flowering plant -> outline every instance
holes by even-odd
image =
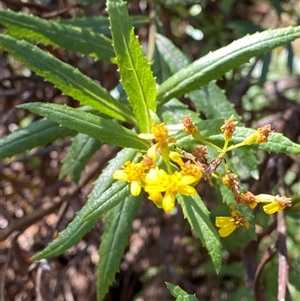
[[[263,191],[257,195],[242,186],[239,173],[231,157],[244,157],[244,163],[250,171],[252,162],[258,162],[253,150],[292,154],[300,154],[300,145],[273,131],[268,124],[255,130],[244,126],[240,117],[228,101],[214,80],[253,57],[267,52],[300,37],[300,26],[262,32],[241,39],[206,55],[192,63],[164,36],[156,34],[156,43],[160,57],[164,59],[174,74],[158,83],[154,77],[149,62],[145,57],[133,29],[126,5],[122,0],[107,0],[113,48],[107,46],[110,52],[99,49],[92,51],[84,50],[98,58],[103,56],[118,64],[122,84],[129,101],[122,101],[83,74],[32,44],[8,34],[0,37],[1,47],[12,54],[39,75],[52,82],[66,94],[75,98],[83,105],[89,106],[78,109],[63,105],[36,102],[19,105],[19,108],[30,110],[47,118],[38,124],[45,129],[38,133],[40,140],[50,126],[54,128],[51,140],[77,133],[86,135],[92,139],[122,147],[116,157],[112,159],[97,180],[88,200],[65,230],[41,252],[33,256],[34,260],[57,256],[74,245],[92,228],[103,214],[105,227],[99,251],[100,256],[97,285],[98,300],[103,300],[116,274],[131,231],[131,225],[143,201],[149,201],[167,214],[175,214],[180,207],[195,234],[207,249],[216,272],[220,272],[222,261],[222,238],[231,235],[237,229],[250,233],[251,240],[256,238],[255,221],[252,210],[262,210],[268,215],[276,213],[292,205],[292,197]],[[36,124],[27,128],[28,132],[16,132],[3,141],[3,157],[49,142],[46,136],[41,143],[36,137],[29,139],[36,128]],[[207,204],[201,199],[200,185],[208,185],[214,190],[219,191],[227,207],[228,214],[211,217]],[[14,29],[9,20],[29,17],[28,22],[41,22],[32,17],[20,15],[8,11],[3,13],[5,26],[13,33]],[[176,98],[187,95],[199,108],[198,113],[204,114],[208,118],[201,118]],[[10,146],[21,137],[29,138],[17,149]],[[176,298],[182,292],[168,283],[169,288]],[[95,35],[98,40],[107,43],[107,38]],[[73,170],[71,175],[75,181],[79,174]],[[43,39],[38,36],[36,40],[49,41],[43,32]],[[174,58],[164,51],[168,46]],[[210,97],[211,103],[207,105],[205,96]],[[182,69],[177,63],[178,56]],[[72,163],[66,160],[65,166]],[[199,88],[205,86],[206,92]]]

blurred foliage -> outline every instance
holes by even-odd
[[[83,236],[96,225],[100,215],[107,212],[101,228],[100,262],[98,272],[98,298],[108,300],[244,300],[276,300],[278,295],[277,286],[286,284],[279,271],[288,271],[286,300],[294,301],[300,299],[300,285],[298,279],[300,271],[300,159],[298,150],[300,139],[300,39],[292,39],[266,54],[252,55],[248,63],[239,63],[219,74],[221,63],[212,78],[204,78],[204,82],[190,82],[190,90],[179,89],[176,99],[163,98],[172,90],[164,85],[177,77],[184,79],[182,71],[196,61],[249,34],[300,24],[300,7],[298,0],[282,1],[194,0],[128,1],[127,6],[131,19],[119,18],[122,22],[114,30],[115,21],[109,20],[104,0],[50,1],[1,1],[4,10],[0,12],[0,24],[3,29],[1,46],[3,77],[1,83],[3,120],[1,124],[1,155],[4,174],[3,187],[5,203],[1,209],[1,231],[40,206],[35,200],[44,190],[29,182],[30,192],[25,191],[31,207],[27,209],[20,199],[16,204],[11,200],[8,187],[18,190],[18,182],[14,177],[13,163],[26,162],[19,184],[28,178],[45,180],[48,188],[60,178],[67,177],[66,188],[72,180],[79,183],[97,153],[102,157],[102,143],[111,143],[125,148],[111,161],[106,160],[101,167],[106,167],[96,181],[86,203],[72,209],[77,214],[57,241],[34,258],[57,256],[80,241],[90,241]],[[284,134],[291,142],[289,150],[283,151],[288,142],[280,139],[263,149],[247,147],[231,151],[226,159],[231,170],[239,175],[243,187],[255,193],[285,194],[292,198],[292,206],[277,216],[266,215],[259,209],[243,212],[252,222],[252,232],[239,227],[231,236],[220,239],[223,249],[217,261],[212,254],[217,251],[209,245],[209,237],[202,233],[207,223],[195,225],[196,213],[210,211],[209,219],[214,222],[216,216],[227,216],[232,198],[229,190],[213,181],[213,188],[203,182],[197,188],[202,199],[195,201],[200,209],[190,216],[183,200],[171,215],[157,213],[158,209],[143,202],[140,210],[141,199],[135,200],[123,184],[112,184],[112,174],[127,160],[138,160],[137,153],[127,147],[145,150],[148,144],[136,136],[137,127],[147,132],[153,117],[145,107],[155,110],[155,82],[139,49],[138,40],[151,64],[151,69],[160,87],[157,114],[165,123],[176,125],[186,114],[202,126],[204,138],[217,145],[224,141],[218,132],[220,122],[234,114],[241,124],[254,129],[269,122],[276,131]],[[44,248],[52,239],[51,230],[45,238],[39,229],[29,244],[27,257]],[[138,39],[116,45],[121,33],[132,21]],[[131,225],[136,222],[143,226],[145,250],[133,239],[138,231],[130,236]],[[151,245],[146,239],[159,242],[156,247],[166,248],[167,243],[174,245],[169,253],[150,253]],[[178,146],[191,152],[193,143],[178,133]],[[48,146],[58,150],[55,160],[43,152]],[[22,109],[16,110],[18,104],[49,119],[39,119],[35,115]],[[130,264],[137,275],[139,286],[130,278]],[[117,276],[115,285],[107,293],[121,262],[121,271]],[[148,234],[154,224],[159,228],[157,236]],[[279,253],[285,255],[286,267],[281,266]],[[210,163],[218,153],[209,148]],[[19,288],[9,294],[9,298],[22,294]],[[126,257],[135,246],[134,257],[130,262]],[[246,135],[241,127],[238,131],[240,142]],[[222,261],[221,271],[216,275],[218,260]],[[128,56],[121,51],[127,47],[132,53]],[[63,217],[65,226],[70,220],[66,213]],[[137,70],[137,75],[130,75],[128,70]],[[181,229],[180,235],[172,233],[177,228]],[[129,206],[131,200],[136,202],[134,207]],[[149,216],[139,213],[149,210]],[[14,230],[26,231],[27,223],[23,228]],[[86,300],[84,294],[76,300]],[[128,86],[134,81],[132,92]],[[123,288],[123,296],[116,297]],[[88,300],[96,300],[95,293]],[[103,288],[99,280],[105,279]],[[18,197],[25,195],[22,189]],[[231,64],[238,59],[233,56]],[[46,226],[39,223],[40,229]]]

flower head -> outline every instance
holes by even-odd
[[[226,237],[230,235],[238,226],[243,226],[247,229],[249,229],[249,223],[247,219],[233,206],[231,206],[232,211],[231,215],[233,216],[229,217],[216,217],[216,218],[215,222],[216,226],[220,228],[218,232],[221,237]]]
[[[194,150],[193,149],[192,154],[195,158],[195,161],[203,164],[207,164],[207,156],[208,152],[207,150],[207,146],[201,145],[197,145]]]
[[[232,119],[227,119],[222,126],[221,129],[223,131],[225,139],[227,140],[231,140],[233,134],[235,130],[236,124],[239,122],[235,121],[231,120]]]
[[[237,175],[233,173],[228,173],[230,174],[226,174],[225,176],[222,180],[223,184],[226,186],[233,192],[234,196],[236,196],[240,195],[241,191],[241,187],[242,188],[239,182],[238,177]]]
[[[237,202],[246,206],[251,207],[249,208],[254,209],[257,205],[258,203],[254,194],[249,191],[245,192],[247,193],[241,193],[235,197]]]
[[[194,134],[192,133],[198,132],[198,129],[194,124],[191,118],[187,116],[185,117],[181,120],[181,122],[184,126],[184,131],[189,134]]]
[[[268,204],[263,206],[263,210],[268,214],[272,214],[276,212],[280,211],[287,207],[291,205],[291,198],[288,198],[284,196],[275,195],[277,196],[266,194],[255,195],[256,201],[262,203],[266,203]]]
[[[116,170],[113,175],[113,178],[117,180],[121,180],[126,181],[131,184],[130,185],[130,189],[131,193],[133,196],[137,196],[140,194],[142,185],[142,181],[144,180],[145,176],[145,170],[149,169],[151,165],[149,160],[147,158],[147,161],[142,161],[138,163],[133,163],[130,161],[126,161],[123,166],[121,170]]]
[[[259,144],[264,143],[268,141],[268,138],[272,131],[270,123],[266,125],[257,129],[254,133],[245,138],[244,142],[243,140],[244,145],[250,145],[256,142],[257,143]]]
[[[153,201],[158,208],[163,208],[165,212],[170,212],[175,205],[175,198],[177,192],[183,195],[192,195],[196,194],[196,189],[190,185],[198,180],[194,176],[188,175],[184,175],[180,172],[176,171],[175,173],[171,174],[166,173],[163,169],[157,167],[151,169],[144,179],[145,183],[145,190],[149,195],[149,199]]]
[[[170,152],[170,158],[172,161],[177,163],[181,169],[181,173],[183,176],[188,175],[193,176],[196,180],[196,182],[192,184],[196,184],[202,177],[203,172],[201,167],[198,164],[191,162],[191,160],[184,162],[180,154],[176,152]]]

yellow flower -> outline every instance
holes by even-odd
[[[268,141],[268,138],[272,131],[270,124],[269,124],[257,129],[254,133],[245,138],[245,139],[243,142],[244,145],[250,145],[256,142],[257,143],[259,144],[264,143]]]
[[[218,218],[217,216],[215,222],[216,226],[220,228],[218,231],[218,232],[221,237],[226,237],[230,235],[237,227],[234,222],[233,218],[231,217],[223,217],[219,216]]]
[[[150,169],[144,180],[145,182],[145,190],[149,195],[149,199],[155,203],[157,207],[162,208],[166,212],[170,212],[174,208],[175,204],[175,198],[177,192],[183,195],[192,195],[196,194],[196,189],[190,185],[196,181],[196,177],[189,175],[182,175],[182,173],[176,171],[175,173],[171,174],[166,173],[163,169],[155,168]]]
[[[179,153],[175,152],[170,152],[170,159],[174,162],[175,162],[180,166],[182,175],[190,175],[194,177],[195,177],[196,181],[194,184],[198,184],[196,183],[201,179],[203,174],[202,167],[200,167],[200,165],[194,163],[189,160],[187,162],[183,162],[182,157]]]
[[[268,203],[268,204],[263,206],[263,210],[268,214],[274,214],[274,213],[282,210],[287,207],[291,205],[291,198],[288,198],[284,196],[275,195],[277,196],[275,196],[267,194],[261,194],[256,196],[255,195],[256,200],[261,203]]]
[[[126,161],[122,167],[122,170],[116,170],[113,175],[113,178],[117,180],[127,181],[130,185],[130,191],[133,196],[137,196],[141,193],[142,182],[145,176],[145,170],[149,168],[149,165],[144,163],[144,161],[137,163],[133,163],[129,161]]]
[[[224,134],[224,138],[227,140],[231,140],[233,133],[235,132],[236,126],[238,122],[231,119],[228,119],[224,121],[224,123],[220,129]]]
[[[232,216],[230,217],[216,217],[215,222],[216,226],[220,228],[218,232],[221,237],[226,237],[230,235],[238,226],[243,226],[247,229],[249,229],[249,223],[247,219],[233,206],[231,206],[232,212]]]
[[[168,143],[173,143],[175,142],[174,138],[168,136],[168,130],[165,124],[163,123],[159,123],[161,124],[156,124],[152,125],[151,132],[151,134],[141,133],[138,136],[143,139],[147,139],[150,140],[154,139],[157,141],[156,146],[156,148],[161,149],[162,149],[168,146]]]
[[[183,129],[187,134],[191,134],[192,135],[197,132],[199,132],[198,128],[195,126],[191,118],[187,116],[185,117],[181,120],[181,123],[184,125],[184,129]]]
[[[153,139],[157,141],[158,142],[148,149],[147,155],[153,159],[154,161],[156,156],[156,151],[159,150],[163,158],[166,162],[168,162],[169,154],[169,149],[168,144],[171,143],[175,143],[176,139],[173,137],[169,137],[168,134],[168,130],[165,124],[163,123],[159,123],[161,124],[156,124],[152,125],[151,132],[151,134],[141,133],[137,136],[140,138],[144,139],[153,140]]]

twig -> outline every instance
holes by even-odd
[[[261,272],[264,266],[273,258],[277,251],[277,249],[276,245],[273,245],[268,248],[261,259],[261,260],[257,268],[255,275],[254,286],[254,290],[255,300],[258,301],[265,301],[265,299],[260,288],[259,284],[259,280]]]
[[[277,227],[278,237],[277,241],[278,255],[278,284],[277,301],[285,301],[287,287],[288,279],[288,264],[287,257],[286,234],[286,224],[284,212],[280,211],[277,215]],[[285,195],[285,189],[284,176],[285,172],[282,160],[279,161],[278,170],[280,175],[279,182],[279,190],[281,195]]]

